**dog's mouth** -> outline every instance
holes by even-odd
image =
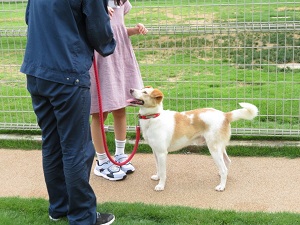
[[[144,105],[144,101],[139,99],[133,98],[134,99],[129,99],[126,101],[132,105]]]

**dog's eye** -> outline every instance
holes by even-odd
[[[143,91],[143,94],[147,94],[147,92],[145,91]]]

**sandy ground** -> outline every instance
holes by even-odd
[[[161,192],[154,191],[155,182],[150,179],[155,170],[155,162],[152,154],[136,154],[132,162],[136,168],[135,172],[122,181],[109,181],[91,174],[91,182],[99,203],[108,202],[142,202],[147,204],[188,206],[198,208],[209,208],[223,210],[250,211],[277,212],[283,211],[300,213],[300,159],[241,157],[231,157],[232,163],[229,173],[226,191],[217,193],[214,188],[219,182],[216,168],[210,156],[196,155],[168,155],[168,176],[166,188]],[[43,176],[40,151],[8,150],[0,149],[0,197],[8,196],[33,197],[39,197],[47,199],[47,194]]]

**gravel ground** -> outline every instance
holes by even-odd
[[[109,202],[126,202],[130,203],[141,202],[148,204],[188,206],[198,208],[209,208],[223,210],[275,212],[291,212],[300,213],[300,159],[244,157],[231,157],[232,163],[229,173],[226,191],[217,193],[214,188],[219,182],[216,168],[211,157],[194,154],[185,155],[173,154],[168,155],[167,182],[165,190],[161,192],[153,191],[156,183],[149,178],[155,171],[155,162],[152,154],[136,154],[132,162],[136,168],[135,172],[122,181],[109,181],[91,174],[91,183],[97,196],[98,203]],[[0,197],[10,196],[31,197],[39,197],[47,199],[47,194],[42,171],[41,158],[41,151],[10,150],[0,149]]]

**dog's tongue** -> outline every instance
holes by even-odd
[[[131,98],[133,99],[130,99],[126,100],[126,102],[131,103],[135,101],[135,99]]]
[[[128,99],[127,102],[134,105],[142,105],[143,103],[143,101],[138,99],[132,98],[133,99]]]

